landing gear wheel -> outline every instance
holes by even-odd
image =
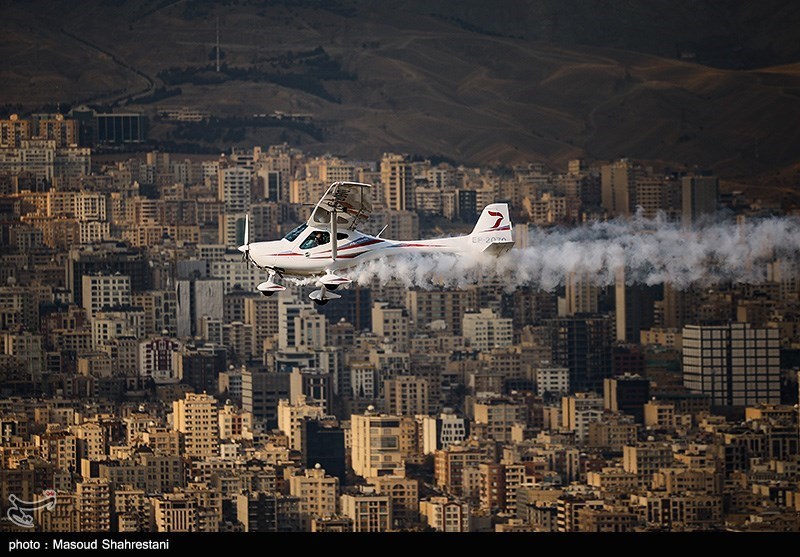
[[[323,306],[327,304],[329,300],[325,299],[323,300],[314,300],[314,303],[319,306]]]

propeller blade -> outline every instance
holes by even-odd
[[[247,248],[249,252],[249,213],[246,213],[246,217],[244,233],[244,239],[243,244],[248,247]]]

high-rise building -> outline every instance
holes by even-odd
[[[719,194],[719,181],[717,177],[710,175],[691,175],[681,177],[682,222],[684,226],[695,224],[703,215],[713,215],[717,209]]]
[[[201,278],[197,277],[186,280],[176,280],[177,309],[176,326],[178,338],[196,337],[201,335],[203,318],[222,321],[224,317],[224,296],[225,292],[224,281],[216,278]]]
[[[242,373],[242,406],[244,410],[252,414],[257,423],[262,423],[268,428],[277,428],[277,413],[279,400],[284,399],[289,400],[290,394],[290,374],[260,370],[245,369]]]
[[[382,476],[369,479],[370,485],[374,486],[376,495],[388,495],[390,499],[392,518],[392,524],[394,528],[406,528],[417,524],[419,520],[419,480],[411,478],[394,476]]]
[[[185,398],[173,401],[173,429],[183,433],[185,441],[185,454],[190,457],[199,458],[218,456],[219,452],[219,431],[218,412],[216,401],[213,396],[205,394],[186,393]]]
[[[663,297],[660,287],[654,285],[650,286],[641,284],[626,284],[624,270],[620,269],[617,273],[615,283],[615,310],[616,340],[622,342],[639,343],[641,330],[650,329],[654,324],[654,307],[656,300]]]
[[[121,306],[131,306],[131,282],[129,276],[113,274],[96,274],[94,275],[83,275],[82,280],[82,305],[86,312],[87,317],[91,318],[97,313],[105,309]]]
[[[634,208],[634,187],[635,173],[634,166],[629,159],[622,159],[601,167],[601,206],[613,216],[630,216]]]
[[[654,474],[662,468],[668,468],[672,466],[674,461],[672,448],[669,443],[653,441],[655,442],[643,442],[632,445],[623,446],[623,468],[625,472],[636,474],[639,487],[650,487]]]
[[[381,160],[381,182],[383,186],[385,208],[393,210],[415,210],[414,184],[412,166],[405,155],[385,153]]]
[[[83,297],[83,276],[99,274],[103,275],[120,275],[129,277],[129,294],[153,289],[153,272],[150,266],[150,259],[146,258],[143,250],[134,249],[112,243],[107,243],[98,246],[74,248],[70,250],[67,262],[67,288],[72,292],[72,299],[77,306],[85,307]]]
[[[182,344],[176,340],[166,337],[153,337],[139,342],[138,353],[138,363],[140,376],[151,379],[157,383],[178,383],[181,379],[180,374],[181,368],[176,363],[180,355]]]
[[[598,304],[600,289],[592,280],[588,273],[570,272],[566,274],[565,282],[565,302],[564,315],[569,316],[585,313],[596,313],[598,310]]]
[[[436,289],[427,290],[419,288],[414,288],[407,291],[406,298],[406,306],[409,310],[410,316],[416,327],[423,328],[434,322],[441,322],[445,325],[447,330],[456,335],[462,335],[462,325],[464,314],[477,307],[477,292],[473,287],[464,290]]]
[[[160,532],[191,532],[198,531],[198,510],[195,500],[185,493],[165,493],[150,497],[150,525],[151,531]]]
[[[713,406],[730,407],[743,407],[760,403],[775,404],[780,402],[780,341],[778,328],[755,328],[746,323],[730,323],[723,325],[686,325],[682,332],[683,353],[683,385],[693,392],[709,395]]]
[[[569,431],[574,431],[576,440],[581,443],[585,442],[588,436],[590,423],[601,420],[603,413],[603,397],[594,392],[577,392],[572,395],[568,396],[562,398],[562,424],[563,428]]]
[[[110,531],[111,513],[111,499],[109,481],[98,478],[89,478],[77,484],[76,489],[78,504],[80,528],[80,532],[105,532]]]
[[[613,320],[605,315],[582,315],[548,320],[552,344],[553,364],[569,369],[569,386],[571,392],[586,391],[602,392],[603,379],[612,375]]]
[[[224,202],[225,213],[247,213],[249,207],[251,196],[251,186],[252,172],[246,168],[241,166],[230,165],[220,166],[218,178],[218,187],[217,196],[218,200]]]
[[[363,415],[353,414],[351,420],[352,454],[351,458],[353,471],[358,475],[367,478],[388,475],[405,476],[405,465],[401,450],[401,417],[377,413],[371,406]]]
[[[300,509],[300,499],[295,496],[283,495],[279,493],[259,491],[251,491],[247,493],[236,495],[234,500],[236,507],[236,519],[243,524],[245,532],[299,532],[302,528]]]

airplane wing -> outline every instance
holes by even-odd
[[[371,184],[352,182],[334,182],[319,201],[310,216],[308,222],[309,226],[319,227],[329,224],[333,213],[337,215],[337,227],[353,230],[368,219],[372,211],[370,192]]]

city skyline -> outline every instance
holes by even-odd
[[[472,532],[529,534],[610,533],[734,533],[800,532],[800,198],[796,174],[797,47],[781,29],[800,14],[790,3],[722,7],[706,2],[632,8],[621,2],[568,9],[548,0],[533,4],[508,0],[489,14],[480,2],[407,4],[398,10],[346,0],[329,3],[92,2],[96,12],[66,9],[58,26],[51,11],[25,36],[33,12],[49,3],[38,1],[4,6],[10,62],[0,99],[0,530],[8,540],[63,548],[67,540],[195,544],[185,533],[242,538],[253,532],[316,534]],[[366,183],[370,213],[357,230],[409,242],[469,234],[486,205],[506,205],[515,245],[490,263],[444,253],[377,259],[340,272],[349,280],[325,306],[308,299],[314,283],[284,280],[285,291],[261,295],[268,273],[239,249],[242,244],[291,236],[334,182]]]

